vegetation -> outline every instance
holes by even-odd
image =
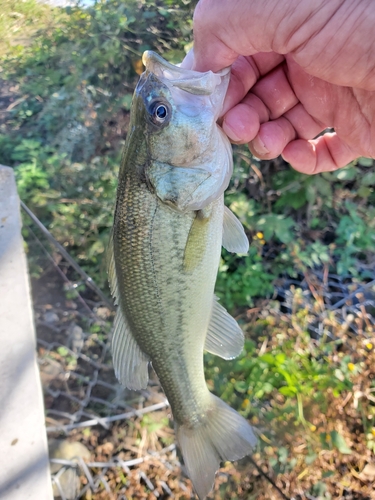
[[[238,316],[247,335],[246,349],[241,357],[229,363],[207,355],[207,379],[211,388],[261,429],[260,461],[275,473],[294,475],[293,484],[297,489],[299,474],[311,475],[314,462],[324,469],[322,457],[326,451],[337,465],[339,456],[355,454],[350,466],[359,475],[358,455],[371,457],[375,450],[374,374],[368,360],[373,359],[374,324],[354,329],[327,307],[327,284],[313,282],[315,276],[339,276],[348,293],[374,278],[375,249],[375,172],[372,160],[362,158],[339,171],[311,177],[295,172],[281,160],[260,162],[244,148],[235,147],[235,172],[226,195],[226,202],[242,221],[251,242],[249,256],[233,256],[223,251],[216,291],[225,307]],[[191,15],[195,2],[188,0],[102,0],[87,8],[53,9],[34,0],[3,0],[0,19],[0,163],[14,167],[20,196],[101,287],[107,287],[103,260],[111,224],[120,156],[128,124],[128,114],[135,82],[142,71],[141,54],[146,49],[154,49],[173,62],[180,61],[191,45]],[[319,498],[335,497],[337,478],[328,466],[315,481],[306,482],[311,494]],[[43,274],[39,250],[29,244],[29,256],[33,277]],[[347,419],[337,408],[350,396],[357,401]],[[304,453],[294,453],[292,436],[305,444]],[[314,338],[312,325],[321,325],[321,334]],[[222,486],[222,498],[235,498]],[[33,241],[25,228],[26,241]],[[287,295],[291,306],[285,311]],[[278,450],[270,443],[280,443]]]

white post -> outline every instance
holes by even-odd
[[[27,265],[23,246],[19,200],[12,168],[0,166],[0,451],[0,499],[5,500],[53,500],[52,489],[49,467],[47,440],[45,428],[43,399],[36,354],[36,341]]]

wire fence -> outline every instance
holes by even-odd
[[[65,500],[100,498],[130,499],[135,497],[137,482],[145,486],[149,496],[140,498],[194,498],[191,486],[181,473],[181,466],[172,431],[166,423],[169,413],[168,403],[157,381],[151,377],[149,390],[137,392],[127,391],[117,381],[113,371],[110,350],[113,309],[108,300],[88,294],[83,296],[80,290],[82,284],[88,284],[89,277],[63,255],[57,258],[53,251],[54,241],[44,232],[44,241],[29,227],[33,241],[43,252],[50,265],[43,280],[33,288],[37,331],[38,359],[45,398],[46,424],[50,447],[51,471],[55,497]],[[314,318],[310,325],[310,335],[316,340],[334,335],[327,325],[327,315],[334,313],[337,320],[354,334],[366,337],[375,327],[375,279],[357,285],[351,276],[336,276],[324,269],[293,279],[285,278],[276,285],[274,299],[279,302],[281,314],[291,315],[297,307],[307,307],[314,310]],[[98,446],[100,460],[92,461],[89,451],[83,447],[62,450],[62,446],[79,441],[83,437]],[[149,474],[151,464],[163,468],[164,474]],[[116,493],[115,485],[126,486],[130,494]],[[293,296],[296,288],[300,289],[300,300],[297,306]],[[281,498],[288,498],[273,482]],[[144,430],[142,426],[146,415],[153,417],[148,420]],[[180,494],[171,488],[177,481]],[[133,426],[142,439],[134,438]],[[120,444],[127,439],[126,448]],[[106,453],[106,445],[110,453]]]

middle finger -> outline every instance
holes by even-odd
[[[279,65],[279,66],[263,77],[252,87],[251,92],[257,96],[267,106],[272,120],[278,118],[291,109],[299,102],[290,85],[284,70],[284,65]]]

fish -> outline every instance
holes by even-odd
[[[222,245],[230,252],[247,253],[249,246],[242,224],[224,204],[224,191],[228,186],[233,170],[232,149],[227,137],[217,123],[230,77],[229,70],[201,73],[173,65],[151,50],[143,54],[144,70],[134,92],[130,114],[130,122],[119,173],[117,194],[110,248],[108,273],[111,290],[117,305],[112,342],[113,363],[116,376],[125,387],[134,390],[146,388],[149,377],[149,364],[155,371],[171,407],[177,439],[189,477],[200,500],[204,499],[213,488],[215,477],[221,461],[236,460],[252,453],[257,441],[254,431],[246,419],[209,391],[205,382],[203,354],[205,350],[226,359],[233,359],[242,352],[245,337],[238,324],[219,302],[214,292]]]

